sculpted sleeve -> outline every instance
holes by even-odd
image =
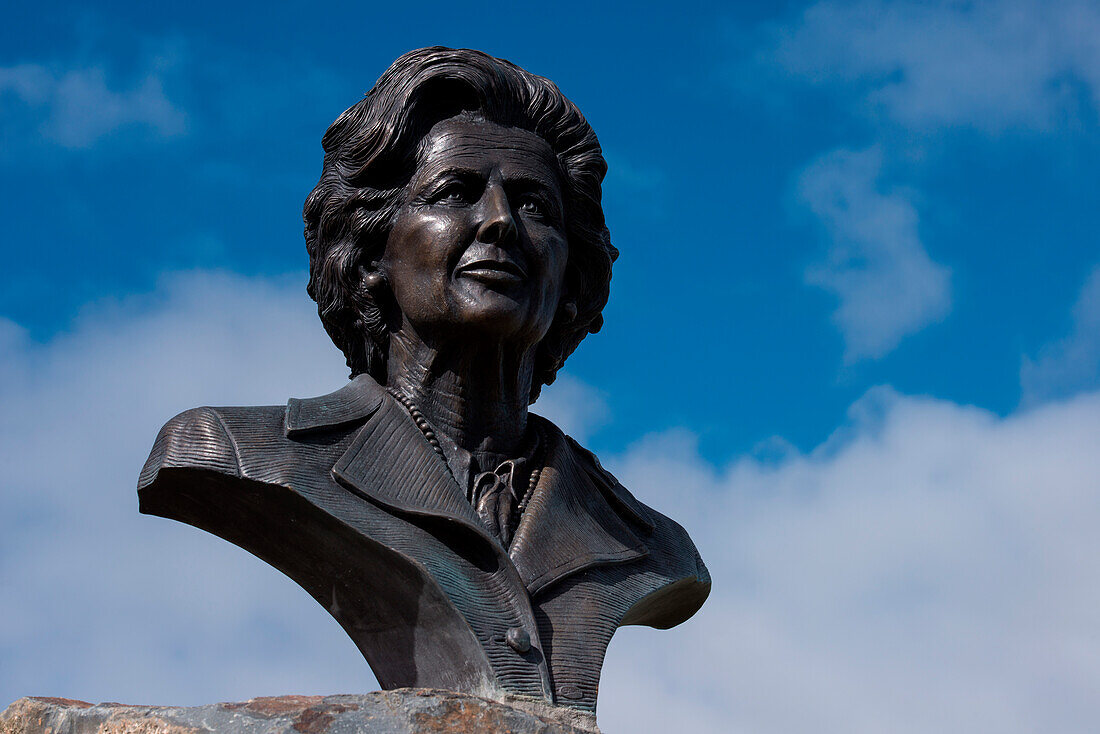
[[[155,484],[161,471],[168,469],[182,469],[205,470],[235,477],[240,477],[238,455],[235,446],[221,418],[214,408],[202,407],[183,412],[166,423],[159,433],[139,478],[138,487],[140,498],[142,490]]]
[[[645,564],[644,585],[652,588],[627,610],[620,625],[641,625],[665,630],[678,625],[695,615],[710,594],[711,577],[694,543],[685,529],[676,522],[637,500],[611,473],[603,467],[596,456],[570,438],[570,443],[599,487],[622,508],[629,511],[643,534],[648,552]]]
[[[621,625],[642,625],[662,629],[668,629],[684,622],[696,613],[708,597],[711,589],[711,577],[697,549],[685,530],[678,524],[666,517],[658,516],[652,546],[653,559],[660,567],[664,567],[670,581],[639,600],[624,616]]]

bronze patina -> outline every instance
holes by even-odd
[[[332,394],[270,407],[197,408],[171,419],[159,434],[139,481],[140,511],[192,524],[241,546],[290,576],[332,614],[359,647],[383,688],[434,687],[498,698],[513,696],[594,713],[601,665],[611,636],[622,624],[669,628],[691,617],[709,595],[710,576],[688,534],[675,522],[635,499],[588,451],[528,408],[585,336],[600,329],[615,257],[601,206],[601,184],[607,168],[595,134],[577,108],[549,81],[480,52],[435,47],[411,52],[398,59],[363,99],[342,114],[325,134],[323,172],[304,209],[311,295],[329,335],[346,356],[352,380]]]

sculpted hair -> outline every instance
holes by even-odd
[[[376,267],[416,165],[418,143],[436,122],[469,112],[488,121],[524,129],[542,137],[556,154],[562,175],[565,225],[569,254],[562,297],[577,304],[576,316],[559,312],[537,351],[531,402],[536,399],[543,384],[552,384],[558,370],[587,334],[597,332],[603,324],[602,311],[608,299],[612,265],[619,253],[611,244],[601,204],[601,185],[607,169],[597,137],[576,106],[551,82],[505,61],[471,50],[436,47],[412,51],[398,58],[361,101],[341,114],[323,136],[324,161],[320,180],[304,204],[305,238],[310,260],[309,296],[317,302],[319,315],[330,337],[345,355],[352,375],[367,373],[384,385],[388,344],[387,304],[377,302],[363,281]]]

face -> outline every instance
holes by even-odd
[[[475,336],[537,344],[548,331],[560,302],[568,251],[564,229],[561,185],[554,153],[544,140],[530,132],[481,121],[454,119],[437,123],[422,141],[418,167],[407,189],[405,201],[393,224],[380,265],[402,313],[403,328],[411,327],[423,337]]]

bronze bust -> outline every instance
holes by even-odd
[[[326,132],[322,177],[304,205],[305,233],[310,260],[309,290],[329,335],[346,356],[353,379],[333,394],[271,407],[197,408],[175,417],[160,432],[139,481],[140,511],[189,523],[241,546],[292,577],[336,618],[365,656],[382,687],[438,687],[498,698],[514,695],[594,713],[601,665],[610,639],[619,625],[675,626],[693,615],[709,594],[709,574],[684,528],[636,500],[587,450],[527,408],[585,336],[600,329],[615,257],[601,207],[601,184],[607,168],[597,138],[579,110],[548,80],[477,51],[427,48],[400,57],[361,102],[346,110]]]

